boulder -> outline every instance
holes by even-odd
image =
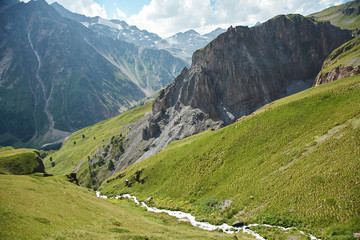
[[[154,198],[150,197],[146,199],[145,198],[144,203],[146,203],[152,200]]]
[[[244,226],[244,222],[237,220],[238,221],[234,221],[232,224],[233,227],[243,227]]]
[[[178,219],[178,223],[185,223],[190,224],[190,220],[185,218],[180,218],[182,219]]]

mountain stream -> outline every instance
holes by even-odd
[[[212,231],[221,229],[225,233],[231,234],[242,231],[242,232],[247,233],[259,240],[267,240],[259,234],[251,230],[250,227],[259,226],[277,228],[284,231],[294,229],[300,233],[304,235],[308,235],[311,240],[319,240],[321,239],[316,237],[308,233],[301,231],[294,227],[287,228],[283,227],[270,225],[266,224],[249,224],[244,226],[238,227],[234,227],[224,223],[220,225],[213,225],[207,222],[200,222],[195,219],[196,218],[189,213],[185,213],[180,211],[175,211],[163,209],[159,209],[154,207],[147,206],[145,202],[139,202],[136,197],[129,194],[123,194],[122,196],[118,195],[114,197],[115,199],[124,198],[131,198],[136,204],[146,208],[148,211],[158,213],[166,213],[171,216],[175,217],[179,219],[188,219],[191,225],[205,230]],[[105,195],[101,195],[100,191],[96,191],[96,196],[105,199],[109,198]]]

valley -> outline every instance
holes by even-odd
[[[226,30],[219,27],[212,31],[186,30],[164,37],[126,22],[136,19],[136,15],[124,17],[127,21],[71,12],[57,2],[4,0],[0,4],[0,159],[0,239],[196,239],[341,240],[360,239],[360,71],[359,0],[349,1],[306,16],[298,14],[279,14],[253,26],[231,26]],[[221,4],[210,1],[210,10],[217,14]],[[145,14],[156,3],[151,1],[138,14]],[[172,12],[167,8],[158,27],[165,27],[166,14]]]

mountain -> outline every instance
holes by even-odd
[[[43,0],[39,0],[26,3],[19,3],[0,9],[0,33],[2,37],[0,47],[0,116],[0,145],[27,146],[39,147],[45,144],[65,137],[76,130],[116,115],[132,106],[137,102],[146,97],[151,95],[171,82],[174,78],[186,64],[181,60],[172,56],[169,52],[143,48],[133,44],[100,35],[81,24],[60,15]]]
[[[183,33],[178,33],[168,38],[164,39],[157,35],[158,34],[151,33],[145,30],[140,30],[135,26],[128,25],[125,21],[115,20],[109,20],[98,17],[87,17],[83,15],[70,12],[61,5],[56,2],[50,5],[62,16],[78,22],[100,35],[129,42],[141,47],[143,47],[161,50],[167,50],[176,57],[181,58],[189,64],[191,63],[191,56],[196,50],[203,47],[220,34],[226,31],[223,29],[219,28],[209,33],[202,35],[193,30],[190,30]]]
[[[100,35],[109,37],[115,39],[122,40],[140,46],[148,48],[156,48],[157,43],[163,39],[156,34],[152,33],[145,30],[139,30],[136,26],[132,26],[128,25],[125,21],[115,20],[110,20],[104,19],[100,17],[87,17],[83,15],[70,12],[61,5],[54,1],[51,5],[58,13],[64,17],[71,19],[78,22],[82,24],[86,27]]]
[[[10,6],[15,4],[19,3],[19,0],[2,0],[0,3],[0,7]]]
[[[214,131],[209,130],[169,144],[163,151],[129,167],[103,182],[100,188],[101,193],[110,196],[122,193],[130,193],[141,199],[152,197],[151,206],[189,212],[203,221],[209,221],[216,224],[237,222],[279,225],[285,227],[296,227],[323,239],[354,239],[354,234],[360,232],[360,174],[359,156],[360,150],[360,74],[333,82],[321,85],[273,102],[261,108],[252,114],[224,128]],[[259,226],[250,228],[258,231],[267,239],[293,239],[281,236],[281,231]]]
[[[239,118],[252,112],[265,104],[280,98],[303,90],[310,87],[321,67],[323,61],[331,51],[351,38],[350,31],[342,30],[327,23],[319,23],[299,15],[280,15],[260,25],[251,28],[243,27],[229,28],[227,32],[219,36],[204,48],[194,53],[191,69],[184,69],[174,82],[165,88],[154,102],[152,114],[147,125],[143,131],[143,140],[151,142],[151,148],[140,158],[143,159],[158,152],[171,142],[175,140],[181,139],[211,128],[216,129],[234,122]]]
[[[160,43],[161,48],[167,49],[171,52],[176,56],[188,59],[188,61],[191,61],[191,57],[194,52],[199,49],[204,47],[211,41],[217,37],[217,36],[226,31],[225,29],[217,28],[217,29],[209,33],[201,35],[194,30],[189,30],[183,33],[181,32],[174,35],[163,40],[166,40]]]
[[[321,70],[316,79],[314,83],[315,86],[326,83],[330,82],[350,76],[355,75],[360,73],[360,36],[357,37],[344,44],[338,48],[333,51],[324,62]]]
[[[347,3],[329,8],[314,14],[309,15],[309,17],[311,17],[317,20],[318,21],[330,21],[333,25],[346,29],[355,29],[360,27],[360,1],[358,0],[354,0],[356,1],[351,1]]]
[[[54,154],[53,158],[58,166],[50,171],[62,174],[71,170],[82,173],[79,177],[81,184],[97,188],[105,178],[133,164],[159,152],[172,142],[212,128],[214,130],[234,122],[242,116],[250,114],[258,108],[277,99],[311,87],[323,61],[331,51],[351,38],[351,31],[342,30],[327,23],[317,23],[312,20],[299,15],[280,15],[258,26],[250,28],[244,27],[229,28],[227,32],[220,35],[204,48],[194,52],[192,65],[190,69],[185,68],[177,78],[161,92],[153,103],[151,113],[142,113],[143,117],[130,122],[121,130],[114,131],[112,135],[108,135],[101,143],[87,152],[82,147],[74,145],[72,141],[81,142],[83,147],[88,145],[87,141],[91,141],[92,137],[83,140],[79,131],[71,140],[67,141],[59,152]],[[89,129],[97,129],[97,125],[84,129],[84,133],[90,131],[93,137],[101,133]],[[45,164],[51,164],[46,158]],[[287,35],[282,34],[286,30]]]

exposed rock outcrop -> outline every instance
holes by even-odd
[[[338,67],[337,67],[329,71],[330,72],[322,73],[320,72],[316,79],[314,83],[314,86],[317,86],[322,84],[331,82],[347,77],[355,75],[360,73],[360,67],[359,65],[355,67],[350,66]]]

